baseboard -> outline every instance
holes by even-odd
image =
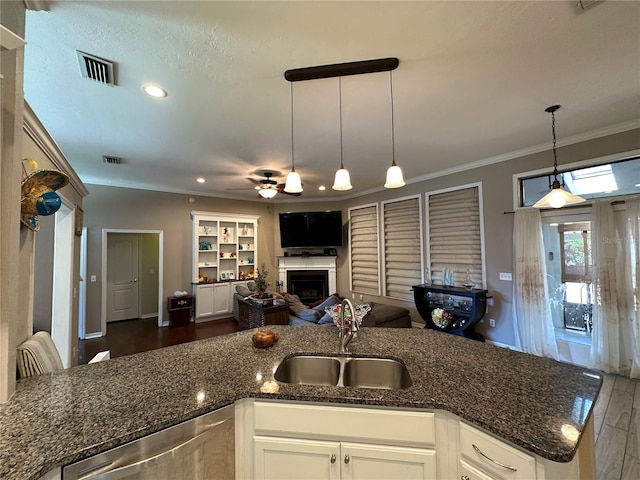
[[[411,326],[412,328],[416,328],[423,329],[425,326],[425,324],[423,323],[413,321],[411,322]]]
[[[93,333],[85,334],[84,338],[85,340],[89,339],[93,339],[102,337],[102,332],[95,332]]]
[[[156,312],[157,313],[152,313],[144,314],[140,316],[140,319],[145,319],[158,317],[158,313]]]
[[[516,351],[520,351],[514,346],[497,342],[490,340],[485,340],[486,342],[495,346],[512,350]]]

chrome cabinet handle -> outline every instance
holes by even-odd
[[[330,461],[333,465],[336,461],[336,455],[334,454],[332,454],[330,460]]]
[[[499,461],[494,460],[485,454],[474,444],[472,444],[473,449],[479,454],[491,462],[501,467],[515,472],[517,469],[515,467],[498,462]]]
[[[468,476],[466,475],[462,475],[461,478],[461,480],[470,480]]]
[[[347,464],[349,463],[350,459],[348,454],[346,454],[344,458],[344,463]]]

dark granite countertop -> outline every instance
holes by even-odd
[[[387,390],[281,384],[278,394],[260,393],[260,387],[283,357],[293,352],[336,353],[338,346],[337,329],[329,328],[271,327],[280,332],[280,339],[272,348],[256,349],[251,342],[252,330],[76,367],[52,374],[19,380],[15,394],[9,402],[0,406],[0,479],[35,480],[53,468],[74,462],[248,397],[446,410],[531,452],[553,461],[569,462],[575,454],[580,439],[568,439],[561,432],[562,426],[571,425],[581,434],[591,412],[602,382],[602,376],[597,372],[431,330],[365,328],[349,347],[354,354],[390,356],[404,360],[414,382],[409,389],[392,391]]]

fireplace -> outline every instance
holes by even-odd
[[[289,270],[287,273],[287,283],[286,292],[299,296],[302,302],[308,304],[325,298],[329,295],[328,288],[328,272],[325,270]]]
[[[290,275],[290,272],[302,273],[323,276],[325,284],[323,293],[311,295],[317,297],[315,300],[321,299],[333,293],[338,292],[336,282],[337,278],[336,271],[336,256],[282,256],[278,258],[279,281],[282,287],[286,287],[287,291],[291,293]],[[296,290],[303,288],[295,286]],[[313,280],[307,278],[302,280]],[[311,300],[306,303],[314,302]],[[307,283],[306,287],[310,287]]]

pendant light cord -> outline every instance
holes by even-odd
[[[291,171],[293,172],[295,171],[294,164],[294,115],[293,92],[293,82],[290,82],[290,97],[291,119],[291,153],[292,167]]]
[[[393,86],[392,73],[393,72],[389,71],[390,81],[390,88],[391,110],[391,122],[392,144],[392,166],[396,166],[395,159],[395,140],[394,129],[395,131],[394,124],[394,109],[393,90]]]
[[[340,133],[340,161],[341,159],[340,169],[344,169],[343,162],[343,135],[342,112],[342,96],[341,81],[341,77],[337,77],[339,78],[339,111]]]
[[[554,177],[556,181],[557,179],[558,174],[557,165],[556,141],[555,122],[555,112],[553,111],[551,112],[552,120],[552,130],[553,144],[554,168]]]

